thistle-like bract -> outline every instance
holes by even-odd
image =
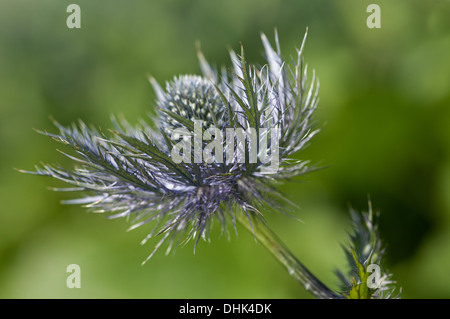
[[[304,38],[295,58],[287,64],[281,54],[277,34],[274,49],[265,35],[261,35],[267,63],[261,67],[249,66],[242,48],[240,56],[231,50],[232,70],[213,68],[198,50],[202,75],[181,75],[168,82],[165,91],[153,78],[149,78],[157,97],[158,116],[153,119],[159,129],[153,128],[143,120],[139,126],[133,126],[123,119],[113,121],[115,129],[106,134],[82,123],[66,127],[54,122],[59,130],[58,134],[44,133],[57,141],[72,148],[77,156],[64,153],[78,164],[73,170],[49,165],[38,167],[34,174],[50,176],[68,183],[73,187],[57,190],[82,191],[83,197],[65,203],[82,204],[94,211],[109,213],[111,218],[123,217],[130,218],[134,228],[149,223],[153,224],[153,229],[142,243],[159,234],[160,239],[147,261],[164,242],[168,242],[168,251],[182,240],[196,239],[208,236],[212,218],[219,220],[224,230],[230,221],[233,226],[236,222],[236,214],[246,214],[250,223],[250,214],[259,215],[260,207],[285,207],[284,198],[275,188],[277,182],[311,171],[307,161],[294,160],[290,157],[302,149],[318,131],[312,128],[311,119],[317,104],[318,84],[314,72],[310,81],[302,56]],[[183,148],[183,161],[175,160],[174,154],[180,153],[176,147],[180,144],[192,146],[193,152]],[[243,138],[227,139],[228,129],[243,133]],[[216,128],[215,144],[211,145],[212,134],[210,128]],[[206,160],[208,145],[210,152],[216,151],[215,155]],[[181,138],[179,129],[192,134]]]
[[[350,264],[349,280],[341,271],[337,271],[338,276],[342,282],[342,295],[351,299],[381,299],[400,298],[401,290],[395,296],[396,290],[396,282],[391,279],[392,275],[382,268],[382,258],[385,252],[385,248],[382,245],[378,228],[378,214],[373,213],[371,201],[369,200],[369,206],[367,212],[360,213],[351,208],[350,212],[353,223],[353,234],[350,235],[350,248],[344,248],[349,266]]]

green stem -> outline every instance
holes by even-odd
[[[335,293],[325,285],[310,272],[289,250],[275,234],[271,230],[262,218],[257,216],[240,213],[236,217],[239,222],[249,231],[253,233],[255,237],[286,269],[290,275],[296,279],[306,290],[311,292],[316,297],[322,299],[336,299],[343,298]]]

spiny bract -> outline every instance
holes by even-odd
[[[371,201],[369,199],[368,206],[368,211],[360,213],[353,209],[350,210],[353,223],[353,231],[349,239],[350,247],[343,246],[350,269],[348,276],[338,270],[336,272],[342,284],[342,295],[350,299],[383,299],[400,298],[401,293],[401,289],[397,292],[396,282],[392,280],[392,274],[381,268],[383,258],[385,249],[382,244],[378,228],[378,214],[374,214]]]

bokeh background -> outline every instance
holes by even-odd
[[[250,62],[263,63],[263,49],[259,36],[262,31],[272,40],[276,26],[285,56],[294,55],[307,26],[309,30],[304,59],[321,79],[320,102],[316,120],[322,131],[300,156],[327,168],[284,185],[283,190],[300,208],[293,213],[302,223],[275,212],[266,212],[267,221],[299,259],[327,284],[337,289],[334,268],[345,267],[345,258],[340,246],[347,243],[347,232],[351,230],[348,207],[366,211],[369,195],[375,209],[381,212],[381,234],[387,246],[386,265],[403,289],[403,298],[450,298],[450,286],[450,28],[450,2],[442,0],[418,1],[351,0],[329,1],[234,0],[102,1],[0,0],[0,298],[311,298],[242,226],[227,239],[215,226],[210,243],[201,241],[194,255],[192,242],[166,257],[161,249],[144,267],[140,265],[157,241],[139,245],[149,228],[126,232],[129,225],[126,220],[107,220],[105,216],[88,213],[84,208],[59,204],[70,195],[48,191],[47,186],[62,186],[56,180],[17,173],[14,168],[32,170],[39,162],[58,163],[70,168],[72,163],[57,151],[57,144],[32,129],[54,131],[49,115],[68,125],[79,118],[107,130],[111,114],[123,114],[132,123],[153,110],[155,95],[146,78],[149,73],[162,83],[179,74],[200,73],[194,45],[198,40],[207,59],[216,65],[230,65],[228,47],[237,50],[242,42]],[[367,7],[372,2],[381,7],[381,29],[369,29],[366,25]],[[66,8],[72,2],[81,6],[81,29],[68,29]],[[81,268],[81,289],[68,289],[66,266],[77,263]]]

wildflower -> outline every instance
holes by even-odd
[[[114,130],[107,134],[88,126],[83,122],[66,127],[55,121],[59,134],[44,133],[55,140],[73,149],[76,156],[63,152],[78,164],[72,171],[58,166],[44,165],[32,173],[56,178],[74,186],[63,190],[84,192],[81,198],[64,201],[70,204],[83,204],[93,211],[109,213],[110,218],[127,217],[133,222],[131,229],[150,223],[154,224],[153,229],[141,243],[160,234],[160,239],[147,261],[164,242],[168,241],[168,251],[179,243],[182,237],[184,241],[194,238],[197,244],[200,237],[207,238],[213,217],[219,221],[225,231],[230,220],[235,227],[237,214],[244,213],[251,223],[250,214],[260,215],[259,210],[263,206],[281,208],[282,197],[275,188],[275,183],[307,172],[311,169],[307,162],[288,158],[302,149],[318,131],[312,129],[311,118],[317,104],[318,84],[314,75],[309,83],[307,77],[307,67],[303,64],[302,53],[305,37],[294,61],[288,66],[282,58],[277,34],[275,36],[276,50],[271,45],[263,33],[262,38],[267,64],[259,68],[248,64],[242,48],[240,56],[230,51],[234,71],[217,70],[208,63],[202,53],[198,51],[202,75],[181,75],[168,82],[164,91],[154,78],[149,78],[157,96],[158,115],[154,120],[160,129],[153,129],[146,121],[134,127],[123,119],[117,120],[113,118]],[[241,130],[248,138],[235,139],[228,147],[224,143],[216,143],[217,147],[223,146],[223,151],[229,158],[228,162],[213,161],[208,163],[195,161],[196,154],[189,154],[191,161],[181,162],[174,161],[173,150],[176,145],[174,132],[180,129],[190,132],[204,134],[203,125],[199,132],[194,132],[196,121],[201,121],[205,128],[212,127],[222,130],[228,128]],[[268,170],[270,163],[263,159],[275,152],[279,156],[279,165],[276,170]],[[256,142],[248,137],[251,131],[257,133]],[[207,143],[202,140],[198,146],[204,147]],[[248,160],[255,152],[259,157]],[[267,147],[260,151],[263,144]]]

